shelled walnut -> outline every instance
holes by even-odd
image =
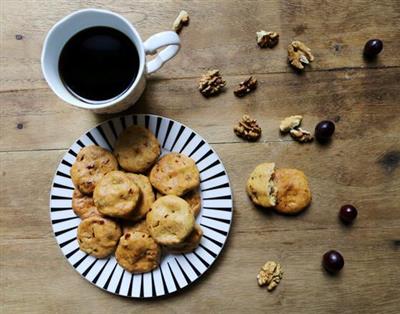
[[[198,88],[201,93],[206,97],[214,96],[220,92],[224,86],[225,86],[226,82],[222,77],[219,72],[219,70],[211,70],[206,73],[207,74],[202,75],[201,79],[200,79]]]
[[[280,126],[280,130],[282,133],[286,133],[295,128],[300,126],[301,123],[303,118],[301,115],[295,115],[287,117],[281,121]]]
[[[249,141],[256,141],[261,135],[262,131],[258,124],[257,125],[257,120],[253,119],[252,119],[247,115],[243,115],[243,116],[236,126],[234,128],[234,133],[238,136]]]
[[[293,41],[288,47],[288,57],[290,64],[294,67],[298,69],[304,69],[304,65],[302,64],[308,64],[314,60],[314,56],[311,53],[311,49],[309,48],[303,43],[299,41]]]
[[[257,274],[257,279],[259,286],[267,285],[267,287],[268,291],[272,291],[280,282],[281,278],[282,280],[283,272],[280,264],[272,261],[268,261],[261,269],[258,275]]]
[[[238,97],[242,97],[254,90],[256,89],[257,85],[257,79],[252,76],[250,76],[250,77],[243,81],[239,83],[239,85],[235,88],[234,93],[234,95]]]
[[[179,33],[183,27],[189,24],[189,16],[187,12],[183,10],[179,13],[179,15],[178,16],[173,23],[173,30],[177,33]]]
[[[278,44],[279,38],[279,34],[276,32],[267,32],[263,30],[259,31],[261,32],[256,32],[257,36],[257,44],[260,46],[258,47],[264,48],[266,47],[271,48]]]
[[[300,128],[296,128],[291,130],[290,131],[290,135],[296,140],[302,143],[310,142],[313,141],[313,137],[310,132],[307,131]]]

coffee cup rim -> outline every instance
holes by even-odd
[[[125,18],[119,14],[108,10],[91,8],[75,11],[64,17],[52,26],[48,32],[44,41],[41,56],[41,66],[42,72],[48,84],[54,93],[62,100],[75,107],[92,110],[102,109],[112,107],[122,101],[131,94],[138,84],[142,76],[145,69],[145,56],[143,42],[139,34],[133,25]],[[65,99],[61,92],[50,83],[52,81],[48,78],[45,62],[46,54],[51,36],[57,28],[61,27],[69,19],[77,15],[90,12],[91,13],[99,13],[111,15],[123,21],[129,28],[137,39],[138,41],[138,45],[128,36],[136,47],[138,51],[140,62],[137,75],[134,81],[128,89],[120,95],[110,99],[110,101],[105,100],[97,104],[95,102],[91,103],[86,103],[73,95],[77,102],[73,103]],[[83,27],[82,29],[75,33],[75,34],[84,29]],[[120,31],[122,30],[115,28]]]

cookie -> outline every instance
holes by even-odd
[[[107,174],[97,185],[94,191],[93,196],[95,204],[99,212],[104,215],[107,216],[123,218],[132,214],[141,197],[139,188],[123,171],[112,171]]]
[[[85,219],[92,216],[101,216],[100,211],[99,213],[94,203],[93,197],[88,195],[83,194],[77,189],[75,189],[73,193],[72,200],[72,208],[75,214],[81,218],[81,219]]]
[[[186,237],[192,232],[195,222],[194,216],[190,209],[189,205],[186,201],[179,197],[171,195],[167,195],[156,200],[153,204],[151,209],[147,215],[146,220],[151,236],[161,245],[171,246],[181,244]]]
[[[102,217],[92,216],[82,221],[78,227],[77,236],[79,246],[82,251],[98,258],[104,258],[113,253],[121,236],[121,229],[117,223],[109,219]]]
[[[139,187],[141,194],[139,201],[134,211],[129,215],[124,218],[134,221],[142,220],[146,215],[155,200],[155,196],[150,182],[148,178],[143,175],[130,173],[126,173],[129,179],[130,179]]]
[[[200,212],[201,208],[201,197],[199,189],[195,189],[188,192],[182,196],[180,197],[183,199],[190,205],[191,210],[195,217],[197,217]],[[165,196],[159,192],[158,191],[156,197],[157,199],[163,196]]]
[[[115,254],[116,259],[119,265],[129,272],[134,273],[142,273],[151,271],[159,266],[161,251],[160,246],[148,234],[137,231],[135,232],[127,232],[121,237],[117,248]]]
[[[257,166],[250,175],[250,176],[247,182],[246,190],[249,196],[253,203],[260,206],[266,207],[270,207],[275,206],[276,202],[276,193],[277,193],[275,184],[273,180],[274,176],[275,168],[275,163],[262,163]]]
[[[200,175],[194,160],[180,153],[171,153],[164,156],[155,164],[150,173],[150,182],[161,194],[182,196],[189,191],[198,187],[200,183]]]
[[[70,173],[73,184],[84,194],[91,194],[94,190],[98,182],[109,172],[118,169],[118,165],[117,161],[111,152],[101,147],[94,145],[90,145],[81,149],[77,156],[75,161],[70,170]]]
[[[152,166],[157,159],[161,152],[159,143],[155,136],[147,129],[136,125],[132,125],[125,130],[119,137],[116,142],[114,149],[114,153],[117,158],[119,165],[126,171],[143,173]]]
[[[278,212],[286,214],[295,214],[301,211],[307,207],[310,203],[312,198],[311,193],[306,176],[302,171],[295,169],[275,169],[275,176],[274,180],[277,190],[277,203],[275,208]]]
[[[169,253],[176,254],[183,253],[187,253],[191,252],[197,248],[201,240],[203,233],[202,229],[201,229],[200,225],[196,224],[193,230],[189,235],[183,242],[182,244],[174,246],[166,247],[166,251]]]
[[[132,233],[137,231],[145,233],[150,234],[146,222],[145,218],[144,220],[138,221],[139,222],[124,221],[122,225],[122,229],[124,234],[128,232],[130,232]]]

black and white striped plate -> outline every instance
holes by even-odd
[[[232,192],[226,171],[218,156],[202,137],[189,128],[180,123],[164,117],[138,114],[126,116],[109,120],[95,127],[80,137],[70,148],[61,161],[54,176],[50,198],[50,211],[51,221],[55,237],[64,255],[79,274],[98,287],[107,291],[118,295],[136,298],[149,298],[171,294],[189,285],[201,276],[213,263],[221,251],[228,236],[232,217]],[[74,213],[71,207],[71,199],[74,188],[70,176],[70,168],[81,148],[93,144],[99,145],[107,149],[112,150],[117,137],[124,129],[133,124],[143,125],[155,134],[162,146],[163,153],[174,151],[183,153],[194,159],[200,172],[202,208],[196,220],[201,226],[204,233],[199,247],[193,253],[163,256],[160,267],[151,272],[143,274],[131,274],[119,266],[113,256],[105,259],[97,259],[79,250],[77,239],[77,230],[80,220]]]

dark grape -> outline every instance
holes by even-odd
[[[348,204],[342,206],[339,212],[339,216],[341,220],[345,223],[350,223],[356,218],[358,213],[356,208],[352,205]]]
[[[344,260],[342,255],[338,252],[334,250],[330,250],[323,255],[323,258],[322,263],[324,267],[328,272],[333,273],[339,272],[343,267],[344,265]]]
[[[332,121],[326,120],[318,123],[315,128],[315,136],[318,141],[326,141],[331,138],[335,130],[335,125]]]
[[[381,40],[377,39],[372,39],[368,41],[367,41],[364,47],[364,55],[369,58],[375,57],[377,55],[382,51],[383,47],[383,43]]]

